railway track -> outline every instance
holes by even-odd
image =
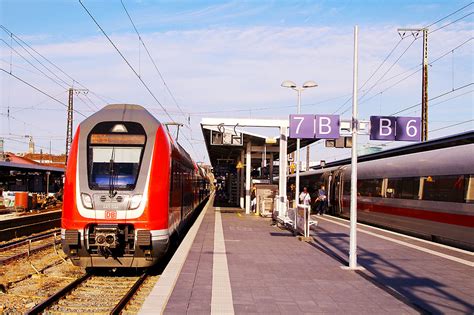
[[[118,276],[114,275],[106,276],[100,276],[88,273],[74,281],[30,310],[27,314],[40,314],[44,313],[51,314],[74,313],[115,314],[120,314],[130,302],[145,281],[149,276],[149,272],[145,272],[140,276]]]
[[[54,246],[60,243],[60,229],[53,231],[32,236],[19,240],[17,240],[6,243],[0,245],[0,265],[4,265],[21,258],[26,257],[32,254],[46,249]]]
[[[12,218],[0,221],[0,241],[8,241],[14,238],[29,235],[33,233],[38,233],[43,232],[49,229],[60,227],[62,210],[55,210],[37,214],[31,214]]]

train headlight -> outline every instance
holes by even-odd
[[[133,209],[135,209],[139,207],[140,203],[141,203],[142,195],[135,195],[131,198],[130,207],[128,208]]]
[[[90,195],[85,193],[83,193],[81,194],[82,200],[82,202],[85,208],[92,209],[93,207],[92,199]]]

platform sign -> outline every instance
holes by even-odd
[[[397,119],[396,140],[403,141],[421,141],[421,121],[420,117],[398,117]]]
[[[314,138],[314,115],[308,114],[300,114],[296,115],[290,115],[290,127],[289,134],[290,138],[297,138],[301,139]]]
[[[415,141],[421,141],[421,121],[419,117],[404,117],[382,116],[371,116],[370,119],[371,128],[370,135],[370,140]]]
[[[334,139],[339,138],[340,134],[340,122],[339,115],[316,115],[303,114],[299,115],[290,115],[290,130],[289,134],[290,138],[309,139]]]
[[[396,121],[397,117],[385,116],[371,116],[370,119],[371,129],[370,136],[370,140],[395,140],[396,132]]]
[[[336,139],[340,137],[340,126],[339,115],[315,115],[315,137],[319,139]]]

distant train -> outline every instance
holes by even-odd
[[[105,107],[82,122],[76,132],[68,161],[65,184],[61,234],[63,249],[75,265],[86,267],[147,267],[153,265],[167,252],[171,238],[182,229],[187,220],[202,201],[207,198],[210,191],[210,182],[205,170],[196,165],[186,151],[172,139],[166,128],[145,109],[139,105],[118,104]]]
[[[359,157],[357,191],[358,221],[363,222],[465,249],[474,252],[474,131],[458,135]],[[349,218],[350,200],[350,186],[351,170],[350,159],[327,164],[324,168],[301,173],[300,187],[307,186],[313,194],[321,184],[325,184],[328,196],[329,212],[334,215]],[[294,183],[294,174],[290,179],[290,183]]]

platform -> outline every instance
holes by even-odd
[[[271,225],[271,220],[231,211],[207,204],[142,307],[141,314],[210,314],[251,314],[255,313],[266,314],[376,313],[405,314],[428,313],[474,313],[473,254],[467,252],[406,237],[361,225],[358,235],[360,265],[366,268],[362,271],[346,271],[340,266],[347,265],[348,239],[348,222],[330,217],[315,217],[319,223],[315,231],[313,240],[307,243],[300,241],[288,231]]]

